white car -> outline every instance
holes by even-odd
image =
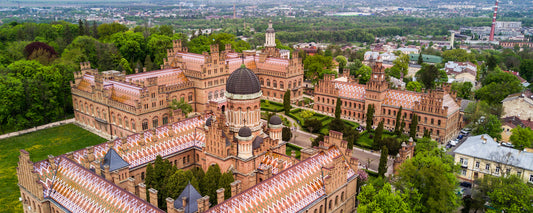
[[[453,140],[448,143],[453,146],[456,146],[458,142],[458,140],[456,139]]]

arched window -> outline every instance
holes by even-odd
[[[132,118],[131,123],[131,129],[135,131],[136,129],[135,130],[136,125],[135,127],[135,122]]]
[[[284,86],[283,81],[280,81],[280,89],[284,89]]]
[[[193,101],[193,93],[189,93],[188,96],[188,100],[189,102]]]
[[[100,113],[100,111],[98,107],[97,109],[97,118],[101,118]]]
[[[187,158],[183,157],[183,164],[186,164],[186,159]]]
[[[214,99],[217,99],[218,97],[218,91],[216,91],[218,90],[214,91]]]
[[[125,116],[124,121],[124,126],[125,128],[129,128],[129,121]]]
[[[119,120],[118,123],[119,126],[122,126],[122,116],[121,118],[119,114],[118,117],[119,115],[118,120]]]
[[[213,92],[209,92],[208,95],[208,100],[211,100],[213,96]]]
[[[153,121],[153,126],[151,127],[155,128],[158,127],[158,118],[156,117],[154,117],[152,123]]]
[[[319,208],[319,213],[322,213],[323,211],[323,206],[322,204]]]
[[[344,202],[344,198],[345,200],[344,196],[344,192],[342,192],[341,195],[341,202]]]
[[[162,125],[166,125],[168,122],[168,115],[164,114],[166,115],[163,115],[162,121]]]
[[[264,86],[264,79],[262,77],[260,80],[261,85]]]
[[[273,82],[273,87],[276,88],[277,88],[277,81],[275,79]]]
[[[142,121],[142,129],[143,131],[148,129],[148,119],[147,121],[146,119]]]
[[[288,85],[288,89],[291,89],[291,82],[289,80]]]
[[[270,79],[267,79],[267,87],[270,87]]]
[[[333,200],[330,200],[329,204],[329,208],[331,211],[333,204]]]
[[[335,206],[339,205],[338,204],[338,194],[335,199]]]

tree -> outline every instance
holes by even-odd
[[[415,155],[419,153],[426,152],[428,152],[438,147],[438,142],[427,137],[423,137],[425,138],[418,139],[416,143],[415,150]]]
[[[454,164],[454,160],[452,156],[446,154],[444,150],[440,149],[433,149],[433,150],[419,153],[412,158],[403,163],[400,167],[397,179],[394,183],[395,187],[405,194],[415,192],[415,194],[419,193],[420,197],[416,196],[407,196],[408,202],[412,205],[417,203],[417,208],[421,208],[419,212],[450,212],[455,211],[458,206],[458,198],[455,193],[457,183],[457,179],[455,175],[459,168]],[[415,198],[415,203],[411,198]],[[409,206],[413,209],[415,207]]]
[[[384,122],[382,121],[380,122],[379,122],[378,126],[375,131],[375,133],[373,139],[373,148],[377,150],[378,149],[381,147],[383,130],[384,128]]]
[[[128,74],[132,74],[133,72],[133,71],[128,61],[124,58],[123,57],[120,61],[119,65],[121,69],[121,71],[125,71]]]
[[[291,107],[290,92],[289,88],[285,93],[283,97],[283,103],[284,111],[285,115],[289,115]]]
[[[418,116],[414,113],[413,113],[410,126],[409,136],[414,139],[416,139],[417,128],[418,124]]]
[[[457,92],[457,96],[466,99],[470,99],[472,92],[473,84],[470,82],[453,82],[451,86],[451,89]]]
[[[146,55],[146,57],[144,63],[144,68],[146,68],[146,71],[151,71],[153,69],[153,65],[150,55]],[[141,71],[144,70],[143,68]]]
[[[413,81],[409,81],[411,82],[408,82],[406,86],[406,90],[418,92],[421,92],[422,86],[419,82]]]
[[[395,124],[394,134],[400,136],[402,134],[401,127],[401,122],[402,106],[400,106],[400,108],[398,112],[397,113]]]
[[[224,194],[224,199],[227,199],[231,197],[231,187],[230,185],[233,181],[234,183],[234,178],[232,172],[228,171],[228,172],[222,174],[220,180],[219,179],[218,189],[223,188],[225,189]]]
[[[341,111],[342,102],[340,98],[341,97],[338,97],[336,102],[335,113],[335,117],[336,119],[340,119],[341,114],[342,110]]]
[[[394,77],[399,79],[402,75],[405,76],[408,74],[409,58],[409,56],[405,54],[400,54],[393,62],[393,67],[391,67],[388,74]]]
[[[217,199],[216,192],[216,191],[219,187],[219,182],[221,178],[222,174],[220,168],[218,164],[210,165],[204,177],[202,180],[203,184],[202,184],[205,188],[201,189],[202,196],[203,195],[208,195],[210,198],[210,203],[215,204]]]
[[[312,147],[317,147],[319,146],[319,142],[322,141],[324,141],[324,136],[323,134],[319,134],[318,137],[314,138],[312,141]]]
[[[344,122],[339,118],[335,118],[330,122],[329,127],[329,129],[335,131],[340,132],[344,132],[345,126]]]
[[[359,69],[363,66],[362,62],[358,59],[354,59],[354,61],[348,64],[348,68],[350,69],[350,75],[352,75],[356,76]]]
[[[386,172],[387,172],[387,168],[388,154],[388,150],[386,146],[382,146],[381,148],[381,152],[379,165],[378,170],[378,176],[383,177],[384,177]]]
[[[533,82],[533,59],[525,59],[520,63],[519,70],[520,76],[529,82]]]
[[[421,79],[420,80],[426,89],[434,89],[436,82],[438,79],[440,75],[440,70],[439,72],[438,68],[433,65],[425,65],[416,73],[417,79]]]
[[[315,133],[319,131],[323,128],[322,122],[316,118],[312,118],[310,119],[304,120],[304,125],[311,133]]]
[[[467,51],[463,49],[453,49],[451,50],[447,50],[442,53],[443,61],[444,63],[450,61],[460,62],[475,61],[475,55],[470,53],[467,53]]]
[[[193,110],[192,106],[183,99],[182,99],[179,101],[178,101],[175,99],[173,99],[171,105],[172,110],[181,109],[183,115],[187,116],[189,113],[193,111]]]
[[[335,61],[339,64],[338,69],[340,74],[342,74],[345,67],[347,63],[347,61],[346,57],[342,56],[343,55],[338,55],[335,59]]]
[[[289,141],[292,137],[292,133],[290,129],[290,127],[283,127],[282,130],[282,140],[285,141]]]
[[[488,75],[482,80],[483,87],[476,91],[475,95],[477,99],[486,101],[490,104],[495,104],[499,103],[506,97],[511,94],[517,93],[523,90],[523,87],[517,77],[509,73],[503,72],[498,67],[493,71],[488,73]]]
[[[83,23],[81,19],[79,19],[78,22],[78,35],[81,36],[85,35],[85,32]]]
[[[304,120],[310,118],[314,116],[315,112],[310,110],[302,110],[300,113],[300,118],[301,116]]]
[[[370,78],[371,74],[372,71],[370,67],[366,65],[362,65],[359,69],[356,74],[360,84],[366,84]]]
[[[367,131],[371,131],[372,129],[373,121],[374,109],[374,105],[369,104],[367,107],[366,120],[366,127]]]
[[[367,184],[361,187],[361,191],[357,198],[360,202],[357,211],[362,213],[371,212],[403,212],[405,213],[412,212],[407,203],[405,203],[400,192],[392,189],[390,183],[385,183],[382,189],[378,191],[374,188],[373,184]]]
[[[480,180],[478,180],[479,183],[477,187],[473,189],[473,203],[485,204],[487,197],[491,207],[492,206],[498,212],[533,212],[533,206],[531,205],[533,197],[533,189],[521,180],[521,178],[515,175],[505,176],[496,176],[486,175]],[[483,204],[478,206],[484,208]]]
[[[490,136],[499,140],[501,139],[501,131],[502,133],[501,123],[497,116],[491,114],[484,118],[485,119],[480,119],[474,123],[473,127],[473,134],[478,135],[483,134],[487,134]]]
[[[423,61],[422,51],[421,51],[417,60],[417,64],[422,65]]]
[[[24,54],[26,57],[26,58],[30,60],[36,58],[35,53],[36,52],[40,50],[43,52],[39,55],[46,55],[49,59],[57,56],[57,53],[53,47],[45,43],[41,42],[31,42],[33,43],[29,43],[24,49]]]
[[[524,127],[524,128],[519,125],[512,129],[512,134],[510,138],[510,140],[513,144],[515,149],[522,150],[526,147],[533,148],[533,130],[532,130],[528,127]]]
[[[399,152],[401,148],[401,146],[400,139],[395,137],[388,137],[382,139],[382,145],[387,147],[388,153],[388,155],[392,156],[396,156]]]

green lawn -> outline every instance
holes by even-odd
[[[280,112],[284,111],[283,105],[282,103],[272,102],[274,101],[269,101],[267,105],[267,102],[265,100],[261,100],[261,110],[273,112]]]
[[[292,152],[292,150],[295,150],[295,154],[297,159],[300,159],[301,152],[299,151],[303,148],[298,146],[288,143],[286,145],[286,154],[287,156],[291,156]]]
[[[16,168],[18,162],[19,150],[24,149],[29,152],[31,158],[34,162],[46,159],[49,154],[56,156],[72,151],[78,150],[88,146],[102,143],[107,140],[102,138],[83,129],[73,124],[64,125],[19,136],[0,140],[0,189],[3,194],[0,198],[0,212],[22,212],[22,206],[18,199],[20,197],[19,188],[17,185]]]
[[[322,122],[323,128],[319,130],[320,133],[324,135],[328,135],[329,133],[329,123],[335,118],[326,115],[316,113],[309,119],[311,119],[315,118]],[[302,130],[307,131],[308,131],[308,129],[304,127],[304,120],[306,120],[302,118],[300,114],[302,110],[298,108],[299,109],[295,109],[290,112],[289,116],[295,119],[300,121],[300,126],[302,126]],[[343,121],[347,126],[351,126],[353,129],[361,125],[357,123],[352,121],[343,120]]]

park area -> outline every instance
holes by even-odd
[[[0,190],[4,193],[0,197],[0,212],[22,212],[22,206],[18,198],[20,197],[19,188],[17,184],[16,168],[18,162],[19,150],[24,149],[30,153],[31,160],[34,162],[46,159],[49,154],[55,156],[105,142],[107,140],[100,137],[73,124],[64,125],[34,132],[23,135],[0,140],[0,150],[3,150],[0,154]]]
[[[316,119],[320,121],[322,125],[321,129],[317,131],[313,130],[313,132],[318,132],[324,135],[328,135],[329,131],[329,127],[328,125],[335,118],[325,115],[316,113],[306,114],[308,115],[305,114],[310,112],[307,110],[303,110],[298,108],[298,109],[291,110],[289,116],[294,119],[298,121],[304,131],[306,131],[310,132],[310,130],[306,127],[305,122],[307,120]],[[352,128],[356,128],[359,127],[359,124],[355,122],[344,120],[342,121],[348,126]]]

